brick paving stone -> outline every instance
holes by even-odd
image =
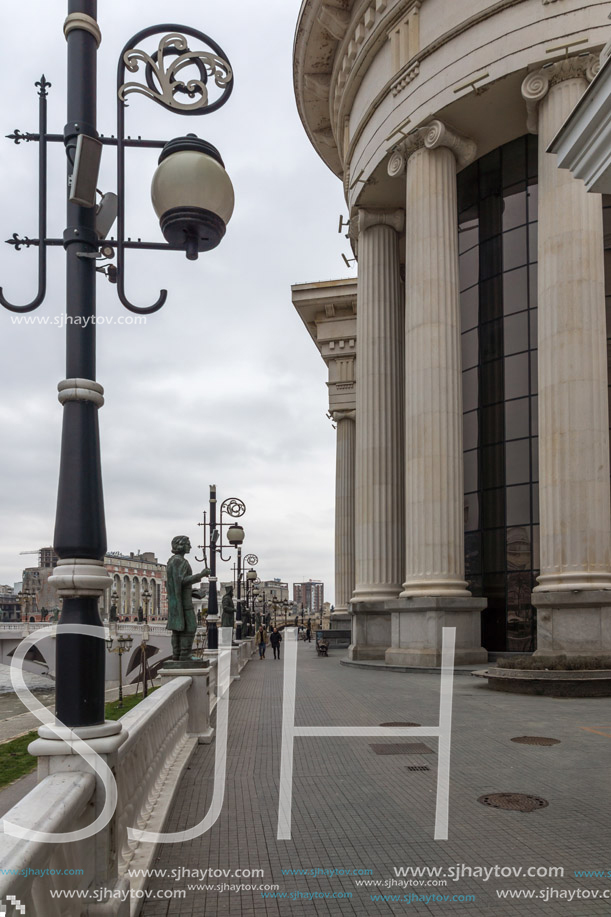
[[[231,688],[226,795],[220,819],[208,833],[186,844],[160,846],[155,868],[264,869],[264,879],[207,879],[206,883],[278,884],[280,893],[349,893],[351,899],[264,899],[258,889],[240,892],[187,891],[186,898],[144,903],[142,917],[352,917],[356,915],[411,915],[509,917],[537,915],[575,917],[611,914],[611,900],[498,899],[498,889],[611,890],[611,880],[575,878],[572,870],[611,869],[611,837],[609,765],[611,709],[608,699],[560,699],[514,696],[489,691],[484,682],[460,674],[455,677],[449,840],[434,842],[437,739],[426,737],[435,755],[377,756],[366,738],[297,738],[295,742],[292,839],[277,841],[283,665],[267,658],[263,666],[251,662]],[[321,659],[312,645],[299,644],[296,719],[298,725],[376,725],[383,721],[412,721],[436,727],[439,713],[439,677],[433,674],[396,673],[339,666],[339,651]],[[475,867],[563,867],[565,878],[462,878],[439,887],[384,887],[384,882],[395,878],[393,867],[451,867],[460,864]],[[164,830],[181,830],[201,820],[212,802],[214,745],[198,746],[181,782],[180,794]],[[486,792],[519,792],[545,797],[550,806],[531,813],[507,812],[486,807],[476,800]],[[358,887],[353,876],[284,876],[282,869],[315,869],[371,869],[379,888]],[[474,895],[475,901],[371,901],[371,894]],[[562,744],[550,747],[517,745],[510,739],[523,734],[553,736]],[[199,885],[196,879],[151,878],[151,891]],[[406,764],[429,764],[429,772],[408,772]]]

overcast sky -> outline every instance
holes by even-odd
[[[139,306],[152,304],[162,286],[170,290],[166,306],[141,326],[98,326],[98,380],[105,388],[106,403],[100,414],[108,548],[117,551],[152,550],[165,562],[173,535],[187,533],[195,546],[201,542],[200,522],[211,482],[217,484],[219,500],[236,495],[246,502],[244,551],[258,553],[260,578],[323,579],[326,598],[333,601],[335,435],[327,411],[326,367],[291,303],[290,284],[350,276],[340,257],[348,244],[337,232],[338,213],[345,211],[340,180],[332,175],[311,147],[297,115],[292,86],[292,45],[300,0],[234,0],[230,3],[194,3],[180,20],[211,35],[227,53],[235,71],[235,92],[221,111],[195,120],[168,113],[142,96],[132,95],[127,115],[127,133],[164,140],[193,131],[219,147],[236,191],[236,210],[222,246],[193,263],[174,253],[129,253],[126,277],[127,295]],[[57,383],[65,377],[65,331],[58,326],[17,325],[7,311],[0,310],[2,350],[0,583],[13,584],[36,558],[18,555],[52,542],[62,413],[56,394]],[[0,134],[37,129],[37,96],[33,85],[43,71],[50,82],[49,131],[61,133],[65,122],[65,0],[37,0],[33,3],[2,5],[4,85]],[[171,21],[178,15],[169,0],[102,0],[98,13],[103,39],[98,58],[98,131],[116,133],[114,86],[118,54],[129,37],[146,26]],[[37,233],[37,144],[15,146],[7,139],[0,144],[1,171],[0,239]],[[150,184],[158,152],[128,150],[127,231],[134,237],[163,242],[150,201]],[[35,249],[16,253],[4,244],[0,249],[0,284],[10,300],[23,304],[35,295]],[[65,155],[61,144],[49,145],[49,236],[61,236],[64,228]],[[63,250],[50,249],[48,298],[36,315],[59,317],[65,309]],[[115,289],[101,275],[98,284],[98,315],[130,316],[119,304]],[[100,183],[102,191],[116,190],[114,152],[105,148]],[[219,577],[229,577],[230,565],[220,565]]]

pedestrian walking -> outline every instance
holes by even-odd
[[[306,638],[308,642],[311,642],[311,622],[308,620],[306,631]]]
[[[266,647],[269,642],[269,636],[262,624],[256,634],[255,643],[259,650],[259,655],[261,661],[265,658],[265,653]]]
[[[274,658],[280,660],[280,644],[282,641],[282,636],[275,626],[270,636],[270,642],[273,650]]]

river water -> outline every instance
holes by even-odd
[[[0,664],[0,721],[22,713],[28,712],[16,695],[12,687],[9,671],[11,667]],[[24,672],[24,679],[28,688],[36,694],[37,699],[46,704],[51,703],[54,697],[55,689],[54,679],[50,677]]]

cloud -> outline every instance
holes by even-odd
[[[169,290],[167,307],[140,325],[102,325],[97,327],[98,377],[107,394],[100,420],[109,549],[126,551],[151,549],[166,560],[172,535],[182,531],[201,544],[201,522],[210,483],[217,483],[220,499],[236,495],[247,503],[245,549],[259,554],[261,578],[323,578],[328,598],[333,594],[334,433],[327,419],[326,368],[291,304],[290,284],[346,275],[340,256],[345,244],[336,231],[338,212],[345,212],[341,185],[312,150],[298,118],[292,90],[292,43],[300,0],[234,0],[234,4],[196,5],[188,19],[224,46],[234,66],[237,88],[225,109],[200,119],[181,119],[134,95],[127,112],[129,134],[168,139],[193,130],[219,147],[236,189],[236,212],[221,247],[192,263],[175,253],[129,252],[126,279],[128,294],[139,305],[151,304],[162,287]],[[0,316],[2,398],[0,409],[3,448],[0,453],[0,583],[19,580],[23,560],[18,551],[39,547],[52,538],[62,411],[56,399],[56,384],[64,375],[65,331],[56,325],[16,325],[4,311]],[[2,132],[37,130],[37,98],[32,85],[43,70],[53,85],[49,98],[49,131],[61,133],[65,117],[64,0],[36,4],[36,29],[32,29],[27,7],[0,10],[0,23],[15,36],[27,36],[28,55],[19,40],[6,44],[3,65],[15,89],[3,97]],[[114,81],[117,55],[128,37],[148,24],[167,20],[167,0],[100,4],[99,17],[103,35],[98,64],[99,131],[115,133]],[[36,145],[6,143],[1,148],[0,238],[36,232]],[[154,150],[128,152],[128,232],[133,236],[161,242],[161,233],[150,204],[150,182],[158,154]],[[0,284],[13,299],[31,297],[36,285],[34,249],[17,253],[5,245],[0,252]],[[49,234],[60,237],[64,226],[64,152],[58,143],[49,152]],[[65,309],[63,253],[60,248],[49,251],[49,295],[39,314],[59,319]],[[98,314],[117,320],[127,315],[116,299],[115,289],[99,276]],[[105,148],[100,183],[103,190],[115,190],[115,168],[111,148]],[[229,577],[231,563],[219,572]]]

